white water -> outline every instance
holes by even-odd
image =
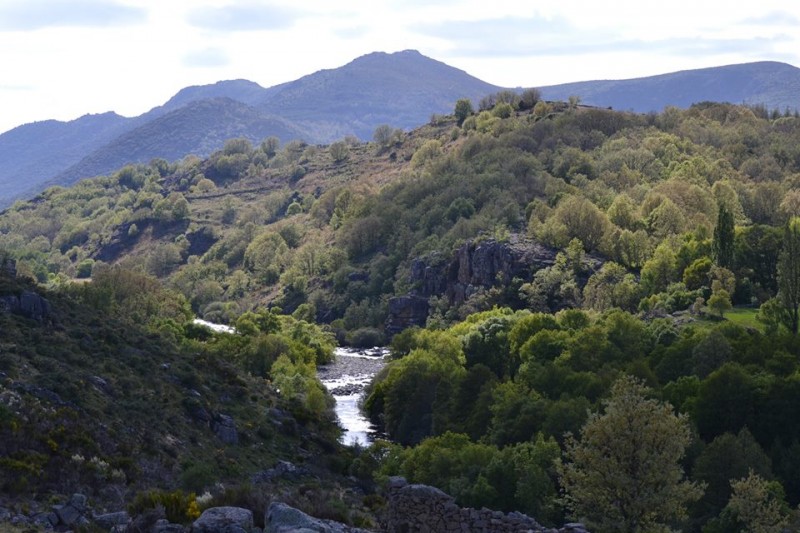
[[[227,333],[232,334],[236,332],[236,331],[233,327],[221,324],[212,323],[198,318],[193,319],[194,324],[205,326],[215,332]]]
[[[347,348],[337,348],[335,354],[335,363],[318,367],[318,376],[323,384],[332,394],[336,402],[335,410],[340,424],[345,431],[341,440],[345,445],[368,445],[374,438],[376,434],[376,429],[366,417],[360,412],[359,405],[364,393],[364,388],[378,371],[385,365],[388,351],[384,349],[376,349],[365,352]]]
[[[341,440],[345,445],[368,445],[375,437],[377,430],[361,412],[359,406],[366,386],[372,378],[385,364],[388,357],[388,350],[384,348],[376,348],[368,350],[359,350],[347,348],[336,348],[335,353],[335,361],[331,364],[318,367],[318,377],[326,388],[331,391],[336,403],[335,410],[340,424],[345,431]],[[207,327],[215,332],[232,334],[237,331],[232,327],[195,318],[193,323]]]

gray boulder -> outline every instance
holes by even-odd
[[[59,520],[59,522],[69,527],[75,525],[81,517],[81,513],[76,508],[68,504],[66,505],[55,505],[53,509]]]
[[[318,519],[310,516],[297,509],[293,508],[282,502],[272,502],[266,512],[264,533],[369,533],[368,530],[350,527],[334,521]]]
[[[122,526],[128,524],[130,521],[130,515],[125,511],[117,512],[95,515],[93,519],[94,523],[101,528],[106,530],[110,530],[117,526]]]
[[[225,444],[234,445],[238,444],[238,434],[234,420],[231,416],[220,414],[216,418],[214,424],[213,429],[218,438]]]
[[[216,507],[205,510],[199,518],[192,524],[192,533],[251,533],[253,530],[253,517],[251,511],[243,508],[227,506],[229,507]]]

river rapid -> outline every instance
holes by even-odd
[[[364,395],[365,388],[371,380],[385,365],[388,360],[389,352],[387,348],[356,349],[348,348],[336,348],[334,363],[317,366],[317,376],[336,401],[335,410],[340,424],[345,431],[341,440],[345,445],[369,445],[378,434],[377,430],[360,411],[359,404]],[[192,322],[206,327],[218,333],[235,334],[235,329],[229,326],[213,323],[197,318]]]
[[[318,377],[334,398],[336,402],[335,410],[340,424],[345,430],[341,440],[345,445],[369,445],[378,434],[377,430],[359,409],[359,404],[363,397],[366,386],[371,380],[385,365],[388,360],[389,349],[379,348],[360,350],[348,348],[337,348],[335,352],[335,360],[332,364],[318,366],[317,371]]]

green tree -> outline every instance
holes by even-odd
[[[454,114],[456,118],[458,125],[461,127],[466,118],[474,114],[474,110],[472,104],[470,100],[466,98],[458,99],[455,105]]]
[[[718,314],[720,318],[724,318],[724,312],[729,311],[732,307],[730,295],[728,291],[723,288],[719,280],[714,280],[712,284],[712,294],[707,301],[707,305],[710,309]]]
[[[747,477],[731,482],[732,494],[726,509],[735,515],[738,521],[744,525],[746,531],[754,533],[780,533],[786,530],[789,522],[785,512],[786,504],[783,500],[782,488],[778,482],[769,482],[751,470]]]
[[[350,151],[348,146],[346,142],[342,141],[336,141],[329,146],[329,150],[332,158],[335,163],[340,163],[347,159]]]
[[[778,297],[786,313],[786,326],[796,336],[798,332],[798,323],[800,319],[800,217],[793,217],[787,225],[784,232],[783,247],[779,257],[778,266]]]
[[[635,532],[668,531],[668,526],[686,518],[686,504],[699,499],[703,486],[686,480],[680,462],[690,441],[689,423],[685,415],[675,415],[672,406],[647,397],[649,390],[636,378],[624,376],[613,385],[610,399],[605,400],[605,413],[592,413],[582,429],[578,440],[570,435],[566,441],[565,462],[557,462],[557,468],[565,494],[565,502],[575,518],[582,520],[592,529],[603,532]]]
[[[712,243],[713,258],[718,266],[728,268],[732,268],[734,255],[734,216],[723,203],[719,207],[717,223],[714,231]]]
[[[381,147],[385,147],[390,145],[394,137],[394,129],[387,124],[382,124],[377,127],[374,132],[373,137],[373,141]]]

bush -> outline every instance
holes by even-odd
[[[162,506],[165,512],[167,520],[174,523],[178,523],[187,524],[198,518],[200,514],[194,493],[185,493],[181,490],[177,490],[172,492],[156,490],[152,490],[146,492],[138,493],[128,508],[129,513],[134,517]]]
[[[385,338],[382,332],[375,328],[370,328],[360,328],[350,333],[347,338],[348,342],[352,347],[359,348],[369,348],[381,346],[385,343]]]

